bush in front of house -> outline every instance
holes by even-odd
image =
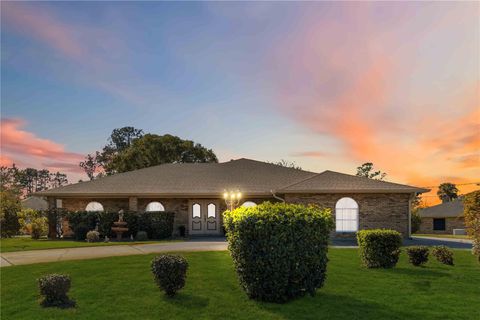
[[[155,281],[161,290],[163,290],[167,296],[174,296],[176,292],[183,288],[185,284],[186,274],[188,267],[188,262],[183,256],[164,254],[166,255],[161,255],[154,258],[151,263],[151,269]]]
[[[224,223],[230,251],[240,283],[250,298],[265,301],[280,303],[308,294],[314,295],[317,289],[323,286],[326,277],[327,257],[329,235],[334,225],[330,210],[317,207],[292,204],[265,202],[257,206],[248,208],[242,207],[224,213]]]
[[[138,219],[138,229],[146,231],[149,239],[163,239],[170,238],[173,232],[174,216],[174,212],[161,211],[163,212],[147,212],[139,214]]]
[[[18,214],[18,218],[21,228],[22,233],[31,235],[32,239],[38,239],[43,236],[46,236],[48,232],[48,220],[45,212],[26,208],[21,210]]]
[[[415,266],[419,266],[428,262],[429,250],[430,249],[426,246],[411,246],[406,249],[407,255],[408,253],[410,263]]]
[[[359,251],[362,263],[366,268],[392,268],[397,264],[400,253],[400,248],[402,244],[402,238],[400,233],[394,230],[382,229],[373,229],[371,230],[361,230],[357,232],[357,240],[359,247]]]
[[[472,253],[477,256],[479,263],[480,261],[480,190],[475,191],[465,195],[463,201],[464,209],[464,213],[465,223],[468,235],[473,239]]]
[[[432,255],[440,262],[447,265],[454,265],[453,252],[447,247],[443,245],[439,245],[441,246],[434,246],[432,249]]]
[[[40,292],[43,298],[40,304],[45,307],[57,307],[64,308],[71,307],[75,306],[75,301],[71,300],[68,296],[68,292],[70,288],[71,284],[71,280],[68,275],[58,274],[50,274],[42,277],[38,279],[38,283]]]
[[[86,241],[89,242],[96,242],[100,241],[100,233],[98,231],[92,230],[93,231],[88,231],[86,235]]]
[[[146,241],[148,240],[148,236],[147,232],[143,231],[138,231],[135,237],[136,240],[139,241]]]
[[[76,225],[73,230],[74,232],[74,236],[75,240],[80,241],[84,241],[86,238],[87,234],[91,228],[87,225],[83,223],[79,223],[81,224]]]

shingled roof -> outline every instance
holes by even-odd
[[[425,217],[436,218],[458,217],[463,216],[464,207],[463,204],[463,198],[461,198],[448,202],[443,203],[433,206],[422,209],[418,212],[420,217],[425,218]]]
[[[151,167],[105,177],[91,181],[78,183],[37,193],[37,195],[50,196],[175,196],[217,196],[225,190],[239,190],[250,196],[259,196],[270,195],[272,190],[279,193],[320,192],[395,192],[403,193],[424,192],[428,190],[414,187],[379,181],[328,171],[319,174],[307,171],[284,167],[268,163],[243,158],[222,163],[188,163],[166,164]]]

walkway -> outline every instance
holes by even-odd
[[[152,244],[125,245],[72,248],[57,249],[37,250],[10,252],[1,253],[0,267],[15,265],[21,265],[48,262],[91,259],[116,256],[122,256],[168,252],[195,251],[222,251],[227,250],[227,242],[215,239],[190,241]]]

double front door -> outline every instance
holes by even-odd
[[[189,231],[190,235],[220,235],[220,228],[219,205],[218,200],[189,200]]]

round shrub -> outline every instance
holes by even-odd
[[[62,307],[60,308],[72,307],[75,305],[75,301],[69,299],[68,294],[71,284],[71,280],[68,275],[58,274],[50,274],[42,277],[38,279],[38,282],[40,293],[43,297],[41,305],[45,307]]]
[[[334,225],[330,210],[317,207],[292,204],[265,202],[257,206],[248,208],[242,207],[224,213],[224,223],[230,251],[240,283],[250,298],[265,301],[280,303],[308,294],[314,295],[317,289],[323,286],[326,276],[328,242],[330,232]]]
[[[392,268],[397,264],[399,257],[402,240],[401,235],[398,231],[383,229],[373,229],[371,230],[362,230],[357,232],[357,240],[359,247],[359,251],[362,263],[366,268]]]
[[[419,266],[428,262],[429,250],[429,248],[425,246],[411,246],[413,247],[408,247],[406,250],[409,257],[409,262],[415,266]]]
[[[174,296],[178,290],[182,289],[185,284],[186,272],[188,268],[188,263],[184,257],[176,255],[161,255],[154,258],[151,263],[151,269],[154,276],[155,281],[159,287],[159,288],[163,290],[167,296]]]
[[[135,238],[136,238],[137,241],[146,241],[148,240],[148,236],[146,231],[138,231]]]
[[[454,265],[453,253],[448,247],[441,245],[443,246],[437,246],[433,247],[432,251],[432,255],[440,262],[447,265]]]
[[[98,231],[92,230],[93,231],[89,231],[86,235],[86,238],[87,242],[98,242],[100,239],[100,235]]]
[[[86,236],[88,232],[90,229],[88,225],[81,223],[77,225],[76,225],[74,229],[74,236],[75,240],[80,241],[82,241],[86,239]]]

